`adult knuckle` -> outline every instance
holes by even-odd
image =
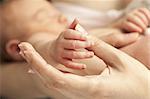
[[[65,81],[59,78],[56,78],[54,82],[53,80],[52,86],[56,88],[61,88],[66,86],[67,85]]]

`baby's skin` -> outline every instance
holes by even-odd
[[[120,21],[118,25],[118,27],[122,29],[123,30],[127,31],[128,32],[133,32],[144,33],[149,25],[150,25],[150,11],[146,8],[138,8],[136,9],[135,9],[132,11],[126,14]]]
[[[21,0],[25,2],[25,5],[21,7],[22,3],[15,3],[13,4],[18,4],[21,6],[13,6],[14,8],[15,9],[19,7],[20,7],[19,14],[18,13],[16,17],[15,15],[11,14],[13,16],[8,16],[12,18],[14,17],[14,20],[18,20],[17,23],[20,19],[21,21],[18,23],[21,24],[26,21],[28,23],[27,25],[29,29],[28,31],[33,33],[39,32],[43,32],[48,34],[53,33],[53,34],[56,39],[56,35],[57,35],[63,30],[64,30],[66,25],[64,26],[66,23],[63,18],[59,12],[54,14],[54,17],[56,14],[57,18],[53,20],[51,20],[53,16],[49,15],[48,14],[52,11],[57,12],[55,9],[46,2],[43,0],[38,0],[39,1],[37,4],[37,0],[31,0],[30,0],[30,4],[27,6],[28,1],[26,0]],[[86,64],[86,67],[81,70],[70,69],[65,67],[66,66],[61,65],[64,62],[60,62],[61,64],[59,64],[57,59],[57,61],[56,64],[57,65],[52,65],[61,70],[63,70],[62,69],[72,73],[75,73],[79,75],[84,75],[99,74],[102,69],[101,69],[102,67],[105,68],[106,66],[103,61],[97,60],[96,56],[95,55],[94,57],[92,52],[88,57],[84,54],[85,56],[82,58],[87,58],[89,59],[81,60],[79,61],[83,63],[81,64]],[[131,45],[125,47],[120,50],[122,50],[128,53],[134,57],[140,60],[146,65],[148,66],[150,65],[148,62],[149,57],[147,57],[149,52],[150,47],[149,46],[149,40],[150,40],[149,36],[144,36],[139,40]],[[46,46],[40,46],[40,44],[43,45],[37,40],[34,42],[38,41],[34,47],[41,53],[43,53],[44,51],[43,58],[45,54],[49,55],[50,54],[44,52],[49,51],[50,51],[49,49],[47,50],[47,49],[49,42],[45,44]],[[51,64],[56,61],[53,57],[49,56],[49,58],[45,57],[46,60]],[[18,73],[13,73],[17,75],[16,78],[14,76],[14,82],[15,80],[19,82],[18,78],[17,77],[19,73],[21,76],[21,71]],[[92,46],[92,42],[91,45],[81,46],[84,48],[88,48],[88,46]],[[45,39],[45,36],[42,36],[44,40],[42,39],[43,43],[45,43]],[[52,38],[52,36],[46,36],[46,37],[47,39]],[[41,47],[39,48],[43,48],[43,50],[38,50],[39,46]],[[22,12],[25,11],[28,9],[29,11],[25,13]],[[75,32],[80,34],[80,32],[78,31],[73,31]],[[140,53],[135,53],[135,54],[133,53],[138,51],[140,51]],[[23,17],[27,15],[29,17],[25,18]],[[30,21],[30,17],[32,17],[31,19],[35,19]],[[53,25],[55,24],[52,25],[53,22],[57,24]],[[9,72],[10,69],[5,70]],[[22,73],[27,73],[27,69],[26,71]],[[20,65],[20,69],[22,66],[23,65]],[[21,11],[22,9],[20,8],[23,8],[23,11]],[[54,9],[50,11],[49,9]],[[36,6],[34,5],[31,4],[36,4]],[[30,42],[34,44],[36,43]],[[145,52],[145,48],[147,48],[146,50]],[[24,25],[20,26],[23,27]],[[14,30],[13,34],[15,32]],[[85,43],[87,42],[85,41],[84,41]],[[51,59],[51,60],[48,59],[52,58]],[[29,20],[24,20],[27,19]],[[39,36],[38,37],[42,38]],[[142,45],[143,47],[140,46]],[[141,53],[142,55],[139,54]],[[93,59],[90,58],[92,57]],[[38,8],[38,12],[37,10]],[[59,27],[59,29],[57,28]],[[38,48],[37,46],[38,44]],[[100,66],[101,68],[99,68]],[[19,16],[20,15],[22,16]],[[57,26],[58,24],[58,27]],[[11,66],[10,67],[11,69]],[[6,73],[7,75],[7,72]],[[9,91],[9,88],[8,89]]]
[[[55,48],[56,50],[54,51],[55,53],[54,59],[58,62],[64,65],[69,68],[83,70],[80,72],[85,72],[88,74],[90,71],[90,74],[96,74],[101,72],[100,70],[101,66],[107,67],[106,66],[102,60],[98,67],[94,65],[92,65],[92,67],[88,65],[86,69],[86,65],[81,62],[82,61],[78,61],[75,59],[83,60],[81,59],[86,59],[94,57],[94,53],[91,52],[88,48],[94,45],[94,44],[90,39],[89,41],[90,36],[86,36],[88,35],[84,32],[83,27],[80,26],[79,23],[78,23],[74,21],[76,25],[74,29],[77,31],[68,30],[64,31],[59,37],[56,41],[55,46],[56,44]],[[135,58],[142,62],[142,63],[146,65],[149,69],[150,65],[149,61],[150,57],[150,52],[145,50],[150,49],[150,42],[149,44],[150,36],[148,35],[144,35],[139,38],[139,40],[134,43],[129,45],[122,48],[120,49]],[[95,38],[93,41],[94,41],[97,39]],[[142,47],[140,46],[139,48],[139,45],[142,45]],[[96,69],[91,69],[91,68],[95,68]],[[74,44],[70,44],[73,43],[74,41]],[[76,27],[77,26],[79,27]],[[87,49],[89,50],[86,50]],[[95,61],[96,63],[96,60]],[[80,62],[82,63],[79,63]]]

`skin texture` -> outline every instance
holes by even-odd
[[[42,31],[41,28],[38,27],[44,27],[45,28],[46,27],[46,24],[43,25],[41,26],[42,25],[38,26],[38,25],[33,25],[33,27],[31,28],[31,31],[37,32],[36,31],[39,31],[39,29]],[[36,40],[31,43],[35,42],[38,43],[39,45],[37,46],[36,45],[33,45],[36,46],[36,49],[37,49],[43,46],[40,46],[40,44],[42,45],[41,43],[39,44],[39,41],[38,40]],[[35,3],[40,5],[40,4],[45,4],[40,2],[39,3]],[[26,7],[24,9],[30,8],[29,7]],[[51,19],[48,16],[47,19]],[[49,36],[49,38],[52,38],[52,36]],[[114,45],[118,45],[115,42]],[[40,22],[38,21],[41,24],[42,21],[40,21]],[[120,78],[125,78],[121,76]],[[112,37],[110,36],[110,38],[113,38],[113,36]],[[42,50],[44,53],[45,49],[44,50]],[[96,79],[93,81],[96,82]],[[40,19],[42,20],[46,18]],[[48,24],[50,24],[48,20]],[[59,31],[58,29],[54,28]],[[41,54],[42,52],[40,52],[40,50],[39,51]],[[45,54],[41,55],[44,56]],[[34,4],[33,1],[32,4]],[[34,23],[33,21],[30,21]],[[112,85],[112,86],[115,86],[115,85]],[[77,92],[80,90],[76,91]],[[34,7],[33,9],[35,9]],[[58,20],[57,18],[56,20]],[[35,22],[37,22],[37,20]],[[34,29],[36,30],[34,31]],[[45,29],[43,29],[44,31]],[[84,74],[85,75],[85,74],[84,74],[85,72],[82,75]],[[16,77],[16,79],[18,78]],[[63,92],[61,92],[62,94]],[[27,5],[30,6],[30,5]],[[49,6],[48,9],[49,9]],[[32,23],[29,23],[32,24]],[[53,26],[52,26],[53,29]],[[38,41],[38,42],[35,41]],[[48,53],[45,53],[48,54]],[[50,25],[48,27],[49,27]],[[111,39],[110,40],[111,41]],[[125,41],[123,40],[123,41]],[[53,64],[51,63],[51,64]],[[89,79],[88,80],[89,81]],[[39,82],[37,81],[37,82]],[[58,86],[56,85],[56,86]],[[97,86],[95,85],[95,86]],[[85,95],[87,95],[85,94]],[[56,96],[58,96],[56,95]],[[89,97],[87,96],[87,97]],[[26,0],[27,1],[27,0]],[[46,8],[47,9],[47,8]],[[31,10],[32,11],[32,10]],[[21,12],[21,11],[20,11]],[[41,14],[42,15],[42,14]],[[36,18],[35,18],[36,19]],[[57,22],[57,21],[56,21]],[[32,26],[32,25],[31,25]],[[33,29],[33,30],[32,29]],[[49,31],[49,30],[48,30]],[[51,31],[51,30],[50,30]],[[62,31],[62,30],[61,30]],[[54,36],[55,37],[55,36]],[[115,36],[116,37],[116,36]],[[120,36],[119,36],[120,37]],[[48,38],[48,37],[47,37]],[[122,39],[121,39],[122,40]],[[107,40],[106,40],[107,41]],[[118,41],[117,41],[118,42]],[[35,44],[35,43],[34,43]],[[46,43],[47,44],[47,43]],[[39,47],[40,46],[40,47]],[[45,47],[46,48],[46,47]],[[136,50],[136,49],[135,49]],[[144,51],[145,52],[145,51]],[[48,59],[47,59],[48,60]],[[143,59],[144,60],[144,59]],[[89,60],[88,60],[89,61]],[[97,64],[97,63],[96,63]],[[92,65],[91,65],[92,66]],[[102,69],[103,70],[103,69]],[[77,72],[78,73],[78,72]],[[99,72],[98,72],[99,73]],[[21,74],[21,73],[20,73]],[[86,73],[87,74],[87,73]],[[89,73],[90,74],[90,73]],[[14,77],[15,78],[15,77]],[[71,78],[71,77],[70,77]],[[30,78],[29,78],[30,79]],[[17,83],[17,82],[16,82]],[[121,83],[121,82],[120,83]],[[30,83],[29,83],[30,84]],[[55,85],[55,84],[54,85]],[[78,84],[79,85],[79,84]],[[73,85],[74,86],[74,85]],[[68,89],[69,89],[69,88]],[[83,91],[84,92],[84,91]],[[67,92],[66,92],[67,93]],[[143,99],[143,98],[142,98]]]
[[[98,57],[105,61],[106,64],[108,64],[108,68],[105,69],[101,75],[89,76],[79,76],[67,73],[67,74],[61,72],[51,66],[51,65],[47,64],[45,60],[35,51],[31,45],[27,43],[23,43],[19,45],[19,46],[21,50],[21,55],[25,58],[28,63],[32,64],[32,68],[36,71],[37,71],[47,84],[48,88],[53,88],[57,90],[61,93],[72,99],[77,99],[75,98],[82,99],[90,99],[93,97],[96,99],[102,98],[103,99],[124,99],[125,96],[129,99],[148,99],[149,97],[148,93],[149,91],[148,87],[149,79],[150,72],[149,71],[145,66],[133,58],[122,52],[105,43],[104,42],[99,40],[98,43],[96,40],[96,45],[91,48],[95,53]],[[49,82],[52,80],[52,83]],[[123,80],[124,82],[121,81]],[[142,85],[140,84],[143,83]]]
[[[53,47],[56,49],[54,51],[55,55],[53,55],[55,60],[60,63],[64,65],[69,68],[76,69],[81,69],[81,70],[86,68],[86,65],[82,63],[84,62],[79,63],[78,60],[76,63],[76,59],[79,60],[89,59],[93,57],[94,57],[94,53],[89,50],[86,50],[94,44],[93,41],[90,41],[87,36],[88,34],[81,31],[80,33],[80,30],[81,26],[77,25],[79,26],[78,28],[80,29],[75,30],[67,29],[66,31],[62,32],[60,36],[58,37],[54,43],[55,43]],[[134,41],[138,35],[137,33],[123,34],[119,33],[115,35],[113,34],[107,35],[103,37],[99,38],[106,42],[113,45],[114,46],[120,48],[118,47],[123,47],[123,46],[131,43],[134,42]],[[123,37],[122,39],[122,42],[119,43],[121,44],[115,44],[113,40],[114,40],[115,37],[117,40],[117,36],[119,38]],[[72,26],[76,27],[77,24],[79,24],[79,21],[78,23],[76,19],[71,25]],[[75,26],[72,24],[76,24]],[[88,67],[90,67],[89,64]],[[126,40],[123,40],[124,39],[126,39]],[[96,70],[95,73],[97,72]],[[127,40],[126,38],[128,38]],[[87,70],[89,70],[88,68]],[[97,70],[99,70],[98,68]],[[83,30],[83,27],[82,28]]]
[[[0,67],[2,71],[0,74],[3,78],[2,82],[1,80],[1,85],[6,87],[2,87],[2,92],[1,94],[8,97],[12,99],[21,98],[27,99],[32,99],[36,97],[43,97],[48,96],[58,99],[67,99],[68,97],[63,95],[61,92],[59,92],[54,88],[49,89],[46,83],[42,82],[41,83],[41,78],[39,78],[39,76],[35,74],[29,73],[28,72],[31,67],[31,64],[27,64],[23,62],[19,62],[21,63],[5,64],[4,64]],[[43,55],[46,60],[56,68],[70,72],[80,75],[95,74],[99,74],[100,71],[104,70],[105,66],[106,66],[101,60],[101,59],[98,60],[94,58],[94,60],[90,59],[83,62],[86,64],[87,64],[87,69],[78,71],[73,69],[69,69],[64,67],[53,60],[53,58],[50,58],[49,55],[49,50],[46,50],[48,46],[49,42],[44,41],[39,43],[36,45],[34,45],[38,51]],[[114,34],[113,36],[111,33],[111,35],[103,37],[103,41],[104,40],[111,44],[112,43],[118,46],[126,44],[127,41],[125,35],[122,34],[118,35]],[[43,32],[41,36],[40,34],[36,36],[36,40],[37,40],[37,36],[39,38],[38,41],[40,41],[40,39],[43,41],[41,38],[43,35],[44,37]],[[45,39],[47,36],[47,41],[49,41],[49,35],[45,34]],[[119,41],[121,40],[118,38],[124,38],[124,40]],[[30,38],[34,41],[35,37]],[[120,43],[115,44],[115,42],[120,42]],[[53,82],[49,80],[49,83]],[[19,91],[23,89],[25,90],[23,91]],[[31,92],[35,92],[31,94],[30,94]],[[121,41],[126,41],[124,42]],[[92,67],[95,66],[94,68]],[[18,84],[19,81],[19,86]],[[100,65],[101,63],[101,67]],[[108,40],[110,41],[107,41]],[[31,91],[28,91],[29,90]]]
[[[13,0],[7,2],[2,5],[2,16],[1,16],[3,20],[3,34],[6,34],[3,36],[7,36],[7,38],[11,38],[9,39],[20,37],[20,35],[26,37],[28,37],[34,34],[42,31],[42,32],[46,32],[52,35],[58,35],[60,32],[61,31],[65,29],[67,24],[67,19],[57,10],[50,4],[45,0],[29,0],[31,1],[24,0]],[[24,38],[21,38],[18,40],[22,39]],[[14,35],[15,33],[15,37]],[[58,28],[60,29],[57,29]]]
[[[147,66],[148,69],[150,69],[150,60],[149,62],[150,58],[150,51],[146,50],[149,49],[150,49],[150,35],[145,35],[147,36],[141,36],[139,40],[132,44],[121,49],[123,51],[135,58],[141,62],[146,66]]]
[[[128,32],[135,32],[144,33],[144,32],[149,25],[150,23],[150,11],[148,9],[144,8],[138,8],[132,11],[123,18],[125,19],[122,19],[119,25],[119,27],[120,25],[122,29]]]
[[[43,0],[31,0],[29,1],[23,0],[19,1],[11,1],[7,3],[3,7],[3,17],[5,21],[5,25],[9,24],[11,26],[6,26],[4,27],[9,27],[5,29],[3,34],[7,34],[4,36],[9,37],[10,41],[12,38],[21,41],[27,41],[33,44],[36,48],[36,49],[40,49],[42,46],[44,49],[38,51],[41,52],[45,52],[45,49],[46,48],[41,45],[46,42],[49,42],[49,44],[47,43],[46,44],[50,45],[61,32],[59,31],[63,31],[66,27],[67,23],[65,16],[64,18],[61,13],[60,13],[47,2]],[[98,60],[100,61],[95,55],[94,58],[85,61],[81,60],[89,67],[90,67],[91,63],[96,66],[97,66],[97,62],[96,64],[91,62],[94,60]],[[31,40],[32,37],[37,34],[41,34],[39,33],[43,34],[35,39]],[[92,74],[89,72],[80,73],[80,71],[77,71],[76,70],[77,74]],[[136,36],[135,34],[135,39],[128,41],[131,42],[132,42],[136,40]],[[101,70],[97,71],[99,72],[95,72],[95,73],[99,73]],[[58,66],[59,69],[63,67],[59,66]],[[38,38],[40,37],[44,37],[42,39]],[[28,12],[25,10],[29,9]],[[43,43],[39,43],[40,41],[43,42]],[[18,25],[21,24],[24,23],[23,25]],[[17,35],[12,35],[12,34],[16,34]],[[52,63],[53,65],[53,62],[49,62]],[[96,67],[94,70],[97,69]],[[53,24],[53,25],[51,24],[52,22]],[[48,34],[48,36],[45,35]],[[47,53],[48,55],[50,54],[48,53]],[[43,56],[45,56],[44,53]],[[55,55],[51,56],[54,57],[54,56]],[[48,57],[47,60],[49,60]],[[55,65],[54,65],[54,66],[58,67]],[[104,67],[106,66],[101,66]],[[19,7],[19,11],[18,9]],[[17,9],[17,13],[16,11]]]
[[[28,0],[30,1],[24,0],[11,0],[1,5],[1,20],[3,24],[2,23],[1,32],[1,36],[3,37],[1,41],[2,48],[1,49],[3,53],[3,55],[11,61],[15,61],[19,60],[20,62],[20,57],[16,57],[17,56],[13,54],[17,52],[11,51],[10,51],[12,47],[5,47],[8,46],[12,46],[13,42],[12,44],[13,41],[18,41],[18,43],[22,41],[27,41],[28,38],[33,35],[38,33],[39,32],[45,32],[51,35],[57,36],[61,31],[65,29],[67,25],[67,21],[66,17],[58,11],[50,4],[45,0]],[[17,48],[17,44],[16,43],[14,47],[12,48]],[[14,56],[16,56],[15,57],[11,57]]]

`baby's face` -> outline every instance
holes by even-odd
[[[13,41],[13,45],[15,39],[15,46],[17,43],[16,41],[25,41],[34,33],[45,32],[56,36],[62,31],[66,28],[67,24],[67,19],[48,2],[45,0],[9,0],[2,8],[2,18],[4,22],[3,23],[3,35],[2,33],[3,41],[7,42],[3,44],[5,45],[8,45],[8,43]],[[7,50],[8,48],[4,49]],[[13,56],[15,55],[10,55]]]
[[[26,5],[25,6],[24,12],[25,14],[30,16],[28,24],[28,27],[32,30],[30,31],[38,32],[42,31],[43,32],[48,32],[52,34],[57,34],[58,32],[58,34],[66,28],[67,24],[67,18],[53,7],[50,3],[44,0],[38,0],[40,1],[34,0],[30,0],[30,1],[30,3]],[[25,2],[29,1],[29,0],[26,0]]]
[[[45,0],[15,0],[17,1],[13,1],[7,4],[4,13],[5,13],[5,17],[7,20],[5,26],[10,27],[5,31],[11,32],[9,31],[13,31],[12,30],[19,35],[19,33],[23,32],[27,33],[44,32],[48,32],[52,34],[56,34],[65,29],[65,28],[67,24],[67,19],[59,12],[48,2]]]

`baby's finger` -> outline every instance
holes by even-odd
[[[86,65],[84,64],[73,62],[72,60],[68,59],[62,59],[62,62],[61,63],[65,66],[69,68],[76,69],[85,69],[86,67]]]
[[[143,13],[144,15],[145,13],[145,17],[146,16],[149,23],[150,23],[150,11],[148,9],[144,8],[140,8],[139,11]]]
[[[131,22],[139,27],[144,31],[146,28],[147,27],[141,19],[135,15],[130,16],[132,17],[127,17],[129,18],[126,20]]]
[[[85,34],[74,30],[68,29],[68,30],[64,32],[64,38],[67,39],[81,40],[87,40],[87,35]]]
[[[146,15],[142,13],[138,11],[139,12],[134,13],[134,15],[135,15],[141,19],[143,21],[146,26],[148,26],[148,24],[149,24],[146,16],[144,16]]]
[[[94,56],[94,53],[91,51],[92,52],[88,51],[79,51],[69,50],[65,50],[62,55],[63,58],[72,59],[81,59],[90,58]]]
[[[69,29],[71,29],[75,30],[76,25],[79,23],[78,19],[74,19],[74,21],[72,23],[69,27]]]
[[[78,49],[91,47],[91,46],[95,44],[91,41],[86,41],[72,40],[63,40],[63,47],[66,49]]]
[[[142,29],[131,22],[128,21],[124,23],[123,28],[124,29],[129,32],[137,32],[141,33],[142,31]]]

